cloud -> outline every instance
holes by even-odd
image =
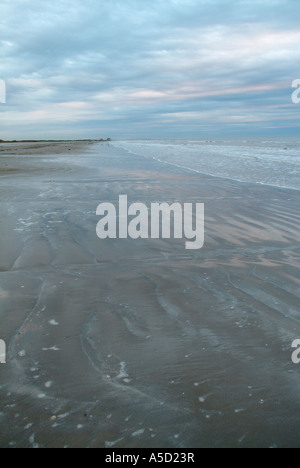
[[[137,0],[56,0],[40,2],[36,0],[2,0],[0,26],[2,33],[0,44],[0,78],[5,80],[7,85],[7,104],[0,107],[1,119],[0,138],[30,138],[54,136],[56,131],[59,137],[96,137],[107,131],[113,136],[157,136],[178,134],[178,124],[182,135],[194,133],[201,136],[201,129],[211,127],[218,121],[218,132],[249,132],[259,134],[266,127],[271,127],[274,119],[285,126],[288,119],[297,125],[298,107],[290,106],[291,84],[298,75],[300,52],[298,45],[300,38],[294,0],[242,0],[235,2],[227,0],[154,0],[148,3]]]

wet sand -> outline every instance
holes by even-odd
[[[299,280],[300,235],[299,192],[203,176],[126,153],[108,144],[67,143],[23,145],[0,145],[0,339],[7,341],[7,364],[0,366],[0,447],[126,447],[182,448],[205,447],[298,447],[300,443],[300,369],[291,362],[293,340],[300,337]],[[116,203],[120,194],[127,194],[130,202],[205,202],[206,232],[204,249],[197,251],[185,251],[184,240],[99,240],[96,235],[96,208],[101,201]]]

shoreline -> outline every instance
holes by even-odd
[[[297,369],[291,360],[291,342],[300,335],[299,227],[299,195],[297,191],[244,183],[192,173],[128,153],[111,145],[80,143],[71,146],[65,142],[35,149],[25,148],[19,154],[0,156],[0,170],[8,164],[19,172],[2,174],[0,178],[0,300],[0,338],[5,340],[8,347],[7,364],[0,366],[0,421],[5,430],[0,436],[0,447],[87,447],[136,448],[244,447],[299,446],[300,398],[297,391],[299,382]],[[158,201],[205,202],[206,234],[203,250],[186,252],[183,239],[99,240],[96,235],[96,208],[101,201],[115,202],[120,194],[127,194],[130,201],[149,203]]]
[[[132,141],[115,142],[115,146],[125,149],[133,154],[139,154],[146,158],[150,158],[164,164],[181,168],[196,173],[245,183],[296,190],[300,191],[300,179],[296,174],[298,173],[299,149],[293,148],[293,152],[288,152],[288,145],[283,148],[275,144],[265,147],[266,155],[263,148],[250,145],[242,145],[246,142],[236,141],[227,146],[226,141],[220,142],[216,146],[200,141],[196,145],[190,142],[179,145],[170,141],[158,141],[154,140],[146,143],[139,141]],[[197,162],[199,156],[201,163]],[[282,159],[282,164],[278,163]]]

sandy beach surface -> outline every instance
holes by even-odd
[[[0,447],[126,447],[182,448],[203,447],[298,447],[300,443],[300,367],[292,363],[292,341],[300,337],[299,279],[300,237],[299,191],[242,183],[201,175],[130,154],[110,144],[81,142],[49,143],[0,144],[0,338],[7,343],[7,364],[0,364]],[[205,246],[199,251],[185,251],[184,240],[99,240],[96,235],[96,208],[100,202],[117,203],[120,194],[127,194],[130,202],[205,202]]]

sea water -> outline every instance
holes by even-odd
[[[231,140],[220,140],[216,141],[200,140],[126,140],[114,142],[114,146],[122,148],[134,154],[159,161],[166,164],[170,164],[203,174],[251,183],[262,184],[300,190],[300,141],[266,140],[261,141]]]

